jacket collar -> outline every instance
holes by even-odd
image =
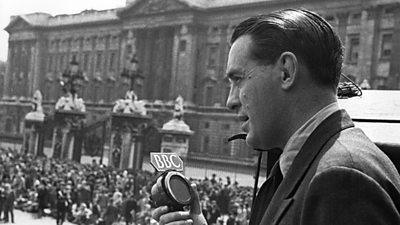
[[[276,221],[285,210],[281,209],[280,205],[285,202],[284,200],[293,196],[313,162],[321,151],[323,147],[331,137],[343,130],[354,126],[353,122],[345,110],[339,110],[331,115],[318,126],[311,134],[294,160],[292,165],[289,170],[286,177],[283,180],[271,201],[262,220],[262,224],[272,224],[270,223],[263,223],[263,221]],[[290,206],[284,203],[285,207]]]

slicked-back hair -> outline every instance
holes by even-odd
[[[249,35],[252,40],[251,58],[267,65],[275,63],[278,58],[283,52],[288,51],[296,55],[299,61],[306,65],[315,81],[320,85],[329,86],[336,90],[340,77],[343,58],[343,48],[339,37],[333,30],[330,24],[320,16],[313,12],[303,9],[287,9],[276,11],[266,15],[260,15],[249,18],[240,23],[235,29],[231,38],[231,45],[240,37],[244,35]]]

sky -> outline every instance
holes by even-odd
[[[8,43],[8,33],[4,29],[10,21],[10,16],[15,15],[27,14],[37,12],[42,12],[50,14],[53,16],[60,14],[73,14],[78,13],[84,10],[89,9],[101,10],[108,9],[117,8],[125,6],[126,0],[0,0],[0,61],[7,61]]]

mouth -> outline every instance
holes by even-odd
[[[239,114],[238,116],[238,120],[242,123],[241,128],[241,130],[247,133],[248,131],[248,124],[249,118],[248,116],[243,114]]]
[[[248,121],[249,117],[248,116],[243,114],[239,114],[238,116],[238,120],[242,122],[244,122]]]

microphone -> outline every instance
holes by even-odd
[[[342,82],[340,82],[337,89],[337,94],[338,98],[342,99],[345,98],[349,98],[357,96],[362,96],[362,91],[358,85],[354,83],[351,79],[342,73],[341,76],[345,78],[348,81]]]

